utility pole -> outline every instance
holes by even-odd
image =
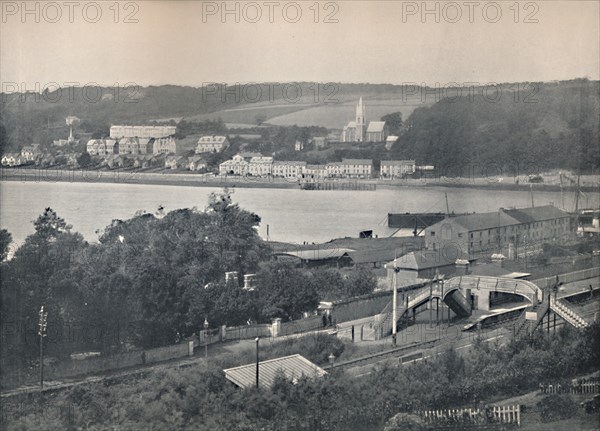
[[[449,206],[448,201],[447,193],[445,193],[446,210],[446,215],[449,216],[450,214]]]
[[[48,313],[44,311],[44,307],[41,306],[39,314],[39,329],[38,334],[40,337],[40,388],[43,389],[43,382],[44,378],[43,371],[43,339],[46,335],[47,329],[47,315]]]
[[[429,308],[429,327],[433,326],[432,325],[432,300],[433,280],[433,274],[432,274],[430,279],[430,283]]]
[[[204,330],[204,334],[205,354],[205,359],[207,359],[208,355],[207,350],[208,352],[208,332],[209,324],[206,317],[203,326]]]
[[[533,189],[533,185],[534,184],[530,183],[530,187],[531,201],[531,206],[533,209],[534,205],[534,200]]]
[[[256,340],[256,388],[259,389],[259,337],[256,337],[255,342]]]
[[[579,225],[579,205],[580,185],[580,181],[581,171],[579,171],[577,179],[577,187],[575,204],[576,230],[578,229]]]
[[[392,313],[392,342],[394,347],[396,347],[397,339],[397,324],[396,326],[397,318],[397,291],[396,274],[398,269],[396,259],[397,261],[397,253],[394,260],[393,275],[392,279],[393,287]]]

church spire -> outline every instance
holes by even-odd
[[[359,99],[359,102],[356,108],[356,141],[360,142],[364,140],[366,129],[365,109],[362,102],[362,95]]]

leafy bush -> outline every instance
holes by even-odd
[[[546,396],[537,403],[541,418],[543,422],[551,422],[572,417],[576,412],[578,407],[572,396],[568,394],[552,394]]]

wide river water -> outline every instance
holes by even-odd
[[[496,211],[500,207],[525,207],[531,205],[531,194],[525,191],[498,191],[470,188],[432,187],[405,187],[363,191],[310,191],[295,189],[236,188],[232,197],[243,208],[254,212],[262,217],[259,234],[266,239],[268,224],[270,240],[300,243],[304,241],[323,242],[334,238],[348,236],[356,237],[361,230],[371,229],[379,236],[390,235],[395,231],[387,227],[387,212],[446,211],[444,194],[447,193],[450,210],[456,212],[477,212]],[[154,213],[161,204],[168,211],[180,208],[205,208],[210,192],[220,192],[220,188],[129,184],[50,182],[29,182],[8,181],[0,183],[0,226],[9,230],[18,245],[34,230],[32,222],[47,207],[51,207],[89,241],[97,241],[98,235],[112,220],[130,218],[139,210]],[[551,203],[560,205],[561,199],[560,192],[539,192],[534,194],[535,206]],[[574,207],[574,194],[564,195],[564,206],[571,211]],[[598,195],[590,205],[598,206]]]

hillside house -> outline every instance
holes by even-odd
[[[177,143],[174,137],[163,137],[161,138],[156,138],[149,140],[152,144],[153,148],[152,150],[153,154],[177,154]]]
[[[112,139],[92,139],[87,142],[86,149],[87,153],[93,156],[109,156],[115,154],[119,154],[119,144],[116,140]]]
[[[20,154],[18,153],[7,153],[2,156],[1,162],[2,166],[7,166],[12,167],[19,166],[23,164],[23,160]]]
[[[187,168],[191,171],[205,171],[207,168],[207,164],[205,160],[201,157],[199,156],[193,156],[188,158],[187,163]]]
[[[328,140],[326,137],[315,137],[312,139],[312,143],[314,147],[314,149],[321,149],[326,147],[327,146]]]
[[[202,136],[198,141],[195,151],[196,154],[209,153],[216,153],[221,152],[228,147],[230,144],[226,136]]]
[[[172,156],[167,156],[164,163],[164,167],[167,169],[177,169],[185,166],[186,162],[186,160],[184,157],[180,156],[170,155]]]
[[[30,145],[27,145],[23,147],[20,153],[21,157],[24,162],[31,162],[35,160],[41,153],[41,151],[39,147],[39,144],[34,144]]]

